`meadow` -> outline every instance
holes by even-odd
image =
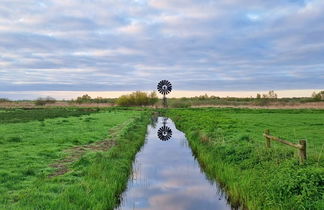
[[[19,109],[1,110],[0,115],[1,119],[0,130],[0,209],[111,209],[119,203],[118,196],[125,188],[131,168],[133,159],[136,153],[143,144],[149,117],[147,112],[143,111],[110,109],[99,110],[95,109],[73,109],[58,108],[54,109],[37,109],[23,110]]]
[[[126,108],[121,107],[103,108],[79,108],[73,107],[53,108],[46,107],[34,109],[0,109],[0,209],[113,209],[120,201],[119,196],[125,188],[132,168],[132,161],[143,144],[151,112],[156,111],[171,118],[179,129],[185,133],[193,152],[210,179],[216,179],[227,193],[233,205],[251,209],[324,209],[324,110],[298,109],[293,110],[275,109],[201,108],[172,109]],[[272,148],[265,148],[265,140],[262,135],[265,129],[269,129],[272,135],[297,143],[301,139],[306,139],[308,160],[302,165],[298,162],[298,150],[276,142],[271,142]]]
[[[165,113],[174,120],[178,128],[186,134],[192,149],[200,163],[211,179],[216,179],[228,194],[233,204],[241,205],[249,209],[324,209],[324,110],[282,110],[224,109],[207,108],[205,109],[170,109]],[[297,150],[273,141],[270,149],[265,147],[265,140],[262,135],[265,129],[269,129],[272,135],[297,143],[301,139],[307,139],[308,159],[304,165],[300,165],[297,154]]]

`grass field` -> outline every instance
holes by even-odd
[[[143,144],[150,111],[140,108],[45,108],[41,109],[0,109],[0,209],[113,209],[118,203],[120,193],[125,189],[135,154]],[[161,112],[173,119],[180,130],[184,131],[197,158],[209,177],[218,180],[230,196],[233,204],[242,204],[250,209],[324,209],[324,110],[280,110],[216,108],[202,108],[200,109],[171,109]],[[265,141],[262,134],[265,129],[270,129],[271,134],[296,143],[301,139],[307,139],[308,160],[303,166],[298,163],[298,153],[296,149],[274,142],[271,149],[265,148]]]
[[[180,130],[185,132],[193,150],[202,165],[210,177],[216,179],[222,184],[234,203],[242,203],[250,209],[324,209],[324,110],[262,110],[240,109],[210,109],[174,109],[168,110],[167,115],[173,119]],[[307,139],[308,147],[308,159],[305,165],[299,165],[296,150],[285,145],[281,145],[277,142],[272,142],[272,149],[266,149],[262,134],[265,129],[270,129],[272,135],[297,143],[299,139]]]
[[[98,209],[112,209],[118,202],[118,196],[125,187],[130,172],[133,158],[143,143],[149,117],[146,112],[127,110],[108,109],[103,111],[88,109],[40,109],[36,110],[1,110],[0,115],[1,119],[0,130],[0,209],[85,209],[89,208]]]

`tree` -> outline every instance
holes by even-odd
[[[258,92],[256,98],[259,99],[261,99],[261,94],[259,93]]]
[[[319,101],[324,100],[324,91],[320,91],[319,93],[314,92],[312,93],[312,97],[315,101]]]
[[[82,103],[90,102],[91,101],[91,97],[87,94],[84,95],[80,97],[77,97],[76,102],[81,104]]]
[[[5,98],[0,98],[0,103],[9,102],[10,102],[10,100]]]
[[[272,90],[267,93],[269,94],[263,94],[262,98],[273,99],[277,99],[277,94]]]
[[[150,93],[149,96],[150,100],[149,98],[150,103],[148,104],[152,105],[156,104],[158,101],[158,97],[155,91],[154,91]]]

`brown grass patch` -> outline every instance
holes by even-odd
[[[68,149],[64,151],[68,154],[64,159],[59,160],[54,163],[49,165],[51,167],[55,169],[55,171],[48,176],[50,178],[65,174],[65,173],[69,172],[69,167],[72,163],[77,161],[78,160],[85,154],[88,152],[93,151],[107,151],[112,147],[116,145],[116,141],[114,140],[117,136],[119,130],[126,126],[128,122],[127,121],[123,123],[122,124],[110,129],[110,134],[112,137],[108,139],[90,144],[86,145],[76,146]]]
[[[49,166],[54,168],[56,170],[51,174],[49,176],[50,178],[53,177],[65,174],[69,171],[69,167],[71,163],[75,162],[81,158],[84,154],[90,151],[106,151],[115,145],[116,145],[116,141],[109,139],[106,140],[87,145],[77,146],[64,151],[69,154],[67,157],[54,163],[49,165]]]

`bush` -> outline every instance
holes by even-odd
[[[118,106],[143,106],[152,105],[156,104],[158,100],[157,96],[155,92],[148,94],[144,92],[137,91],[127,95],[123,95],[118,98],[116,102]]]
[[[43,106],[47,104],[52,104],[56,103],[56,100],[54,98],[50,97],[45,97],[47,98],[38,98],[35,102],[36,105],[39,106]]]

